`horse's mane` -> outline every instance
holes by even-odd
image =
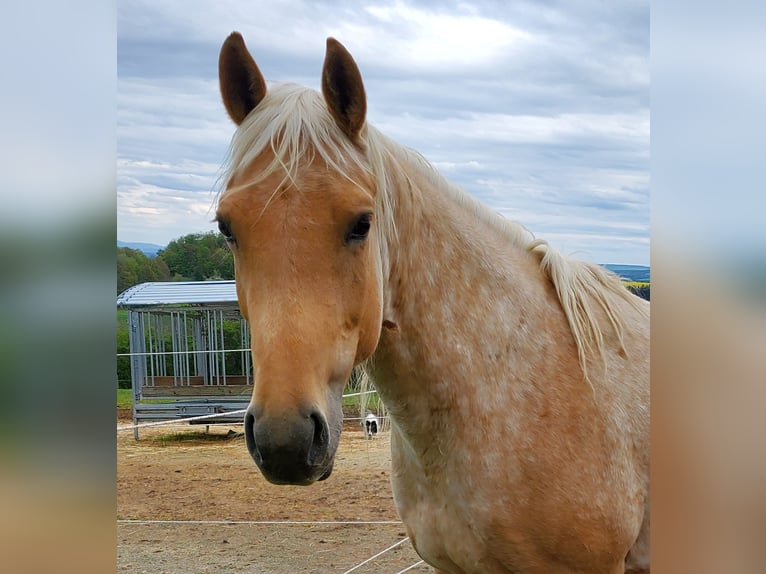
[[[377,186],[377,231],[381,236],[382,262],[387,266],[390,258],[386,247],[396,232],[392,215],[395,201],[394,190],[404,185],[416,186],[406,173],[414,168],[422,178],[440,189],[456,202],[471,210],[484,224],[502,234],[511,243],[537,256],[542,270],[553,284],[573,335],[584,374],[588,380],[586,365],[588,356],[603,356],[603,332],[598,322],[596,308],[602,310],[622,346],[623,327],[619,312],[614,303],[615,297],[625,301],[643,315],[648,315],[648,307],[624,287],[617,276],[598,265],[564,257],[545,241],[538,239],[519,223],[509,221],[442,177],[422,155],[391,140],[372,126],[366,124],[360,135],[364,146],[360,148],[341,132],[318,92],[295,84],[279,83],[270,85],[265,97],[237,129],[233,137],[221,180],[225,182],[243,170],[265,150],[273,152],[271,164],[240,186],[249,186],[276,173],[284,174],[283,182],[295,179],[299,168],[318,154],[329,167],[350,181],[355,182],[353,173],[365,173],[374,178]]]

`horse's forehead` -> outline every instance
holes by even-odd
[[[231,178],[227,184],[227,189],[221,198],[221,204],[232,202],[241,207],[269,210],[283,208],[294,210],[306,209],[315,212],[323,212],[335,214],[341,217],[348,213],[353,213],[372,208],[374,204],[374,192],[371,178],[360,170],[350,170],[348,174],[343,174],[327,165],[325,161],[315,155],[311,161],[302,163],[294,172],[289,174],[283,169],[279,169],[263,178],[262,174],[269,168],[274,156],[270,154],[262,154]]]

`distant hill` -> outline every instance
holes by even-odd
[[[650,283],[650,267],[641,265],[608,264],[603,264],[602,266],[618,275],[624,280],[628,281],[643,282]]]
[[[650,283],[650,267],[642,265],[614,264],[602,264],[602,266],[620,276],[623,280]],[[155,257],[158,251],[166,248],[166,246],[156,244],[141,242],[125,242],[117,240],[117,247],[125,247],[138,250],[142,252],[149,257]]]
[[[155,257],[158,251],[166,248],[166,246],[159,245],[150,243],[136,242],[124,242],[117,240],[117,247],[126,247],[132,249],[138,250],[142,252],[149,257]]]

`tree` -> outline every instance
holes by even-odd
[[[232,255],[224,238],[216,232],[209,232],[186,235],[170,242],[166,248],[158,252],[158,257],[166,263],[171,275],[176,276],[182,280],[193,280],[234,279],[234,267]]]
[[[149,258],[142,251],[124,247],[117,247],[117,290],[118,294],[130,287],[137,284],[150,281],[165,281],[170,280],[171,276],[167,266],[163,260],[159,258]]]

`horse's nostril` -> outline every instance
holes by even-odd
[[[315,465],[322,463],[326,457],[329,438],[329,431],[328,426],[323,416],[318,412],[314,411],[310,416],[313,423],[314,430],[312,443],[308,457],[308,464]]]
[[[249,411],[245,414],[244,428],[246,443],[249,453],[256,463],[260,465],[262,462],[262,458],[258,450],[255,438],[255,416]]]

